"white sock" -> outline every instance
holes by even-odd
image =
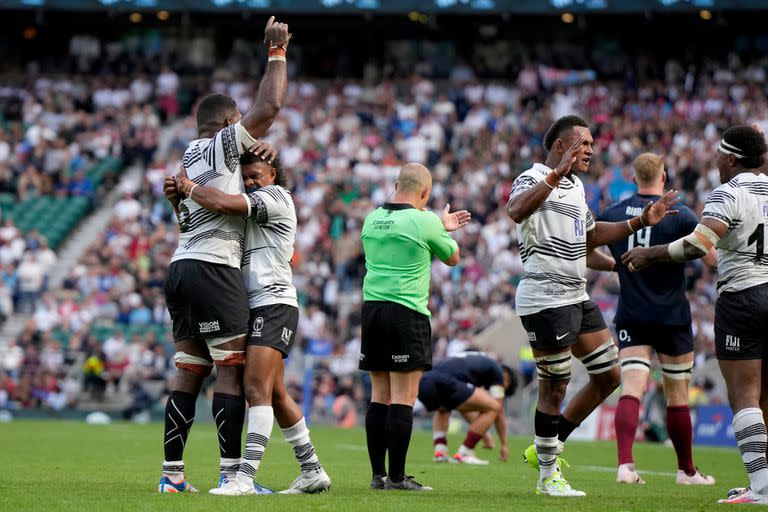
[[[177,482],[184,479],[184,463],[182,459],[178,461],[163,461],[163,474],[171,478],[172,480]]]
[[[433,431],[433,438],[434,450],[445,453],[448,449],[447,445],[443,443],[439,443],[435,444],[436,440],[447,439],[447,432],[439,431]]]
[[[220,473],[224,475],[228,478],[234,477],[239,469],[241,462],[242,458],[228,458],[220,457]]]
[[[557,470],[557,459],[559,452],[559,446],[558,437],[543,437],[535,436],[534,442],[540,467],[540,479],[545,480],[553,476]]]
[[[313,445],[310,439],[304,416],[297,423],[292,426],[282,430],[286,440],[292,447],[302,473],[313,473],[319,471],[322,467],[317,456]]]
[[[273,414],[273,408],[270,406],[253,406],[248,409],[248,424],[244,455],[236,476],[237,479],[252,482],[258,469],[271,433],[274,419]]]
[[[734,416],[733,422],[735,435],[741,456],[750,481],[750,486],[753,491],[762,494],[768,492],[768,466],[765,455],[768,438],[761,408],[752,407],[740,410]]]

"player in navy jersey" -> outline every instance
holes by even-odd
[[[471,420],[465,440],[453,457],[456,462],[483,465],[489,462],[478,458],[474,455],[474,449],[493,423],[499,436],[501,460],[507,461],[509,451],[506,435],[506,425],[503,407],[504,398],[513,394],[517,385],[512,370],[481,352],[465,352],[453,357],[448,358],[436,364],[431,371],[424,373],[419,384],[418,397],[428,411],[436,411],[433,417],[433,439],[435,452],[434,457],[435,462],[449,462],[447,443],[447,433],[451,410],[457,410],[463,414],[468,413]]]
[[[729,402],[734,413],[733,426],[737,445],[750,482],[749,486],[719,502],[737,504],[768,504],[768,464],[765,451],[768,439],[761,403],[765,403],[765,395],[768,319],[768,256],[765,251],[765,229],[768,224],[768,178],[764,170],[768,147],[762,133],[754,127],[741,125],[725,130],[718,146],[716,163],[722,184],[710,194],[699,222],[693,232],[668,244],[645,248],[636,247],[622,255],[622,263],[632,272],[637,272],[654,263],[684,262],[704,257],[713,247],[717,247],[718,265],[717,301],[715,311],[715,344],[716,356],[727,387]]]
[[[615,325],[619,341],[622,379],[622,391],[615,417],[615,424],[618,452],[618,467],[617,482],[630,483],[645,483],[638,474],[633,459],[632,448],[638,425],[640,404],[647,387],[653,350],[657,353],[663,374],[664,392],[667,402],[666,426],[677,455],[678,469],[676,480],[678,484],[711,485],[715,483],[714,478],[702,475],[694,465],[692,455],[692,429],[688,399],[688,386],[694,359],[690,308],[685,293],[684,263],[668,264],[638,273],[631,273],[621,265],[621,255],[635,247],[649,247],[671,242],[692,232],[698,223],[696,215],[685,206],[680,206],[678,215],[667,217],[655,226],[642,228],[628,238],[607,245],[615,261],[621,287]],[[638,193],[609,207],[598,217],[598,221],[619,222],[632,218],[649,203],[658,200],[664,192],[666,180],[664,157],[644,152],[634,160],[634,180],[638,186]],[[707,265],[716,266],[716,255],[712,251],[705,257]]]

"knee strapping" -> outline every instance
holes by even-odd
[[[606,372],[619,364],[618,355],[618,350],[611,337],[591,353],[579,358],[586,368],[589,374],[598,374]]]
[[[646,358],[638,357],[626,357],[621,360],[621,370],[622,374],[627,371],[635,370],[638,371],[650,372],[650,360]]]
[[[539,379],[566,379],[571,377],[571,352],[561,352],[561,353],[542,356],[535,359]]]
[[[661,364],[661,367],[664,377],[675,380],[689,380],[692,376],[692,369],[694,365],[693,361],[684,363],[674,364],[671,363]]]
[[[205,378],[211,373],[213,364],[207,359],[182,352],[176,352],[174,355],[174,363],[177,368],[181,369],[185,369]]]
[[[220,349],[214,346],[210,346],[209,351],[215,365],[218,366],[240,366],[244,364],[245,358],[245,351],[241,350],[230,350]]]

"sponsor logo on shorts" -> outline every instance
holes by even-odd
[[[365,359],[365,355],[364,353],[360,353],[359,358],[360,361],[363,361]]]
[[[528,331],[527,333],[529,342],[535,342],[537,341],[536,334],[534,331]]]
[[[258,317],[254,320],[253,325],[253,330],[251,334],[251,336],[256,337],[261,337],[262,333],[262,329],[264,324],[264,321],[262,317]]]
[[[725,344],[725,350],[729,351],[733,351],[737,352],[740,351],[740,338],[732,335],[726,335]]]
[[[216,321],[204,322],[199,322],[199,333],[206,333],[215,332],[220,330],[219,321],[215,320]]]
[[[556,335],[556,341],[559,341],[565,338],[571,332],[567,332],[564,334],[560,335]]]
[[[282,331],[281,340],[284,344],[288,345],[290,342],[291,336],[292,338],[293,331],[288,329],[285,326]]]
[[[394,363],[407,363],[409,359],[410,356],[406,354],[402,355],[393,355],[391,356]]]

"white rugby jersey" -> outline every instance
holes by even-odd
[[[768,223],[768,177],[762,174],[742,173],[715,189],[709,197],[705,205],[701,218],[712,218],[726,225],[729,229],[717,244],[719,280],[717,286],[718,293],[739,291],[768,282],[768,256],[765,252],[765,228]]]
[[[225,215],[205,210],[192,200],[188,198],[181,201],[179,225],[180,232],[179,245],[171,260],[193,259],[240,268],[245,242],[245,221],[241,217]],[[199,184],[216,188],[228,194],[241,194],[244,190],[239,159],[244,150],[256,142],[239,122],[222,129],[211,138],[198,139],[191,142],[184,154],[182,162],[189,179]]]
[[[285,304],[298,307],[296,291],[292,281],[292,271],[290,263],[293,255],[297,224],[295,208],[290,192],[279,186],[275,185],[261,188],[245,195],[249,205],[248,222],[246,232],[246,248],[242,262],[243,276],[249,296],[249,308],[278,304]]]
[[[519,249],[524,266],[524,272],[516,293],[515,304],[518,315],[530,315],[546,309],[580,303],[589,299],[586,289],[586,233],[594,228],[595,221],[586,204],[584,189],[580,179],[571,173],[570,177],[562,178],[557,188],[552,191],[546,201],[531,215],[517,226]],[[536,162],[532,168],[524,172],[514,181],[510,198],[536,185],[552,171],[548,166]]]

